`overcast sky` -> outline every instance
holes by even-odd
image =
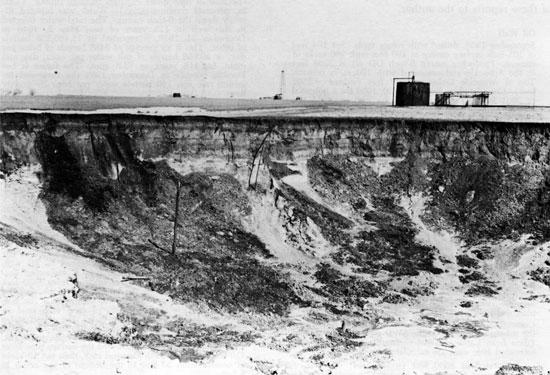
[[[0,89],[5,90],[21,89],[26,93],[31,87],[39,94],[79,94],[140,96],[169,94],[173,92],[198,96],[255,98],[279,92],[280,70],[285,69],[287,97],[299,96],[309,99],[333,99],[391,101],[392,79],[414,71],[417,79],[431,83],[432,91],[465,90],[485,90],[497,92],[527,92],[523,94],[501,94],[508,100],[531,105],[535,89],[537,105],[550,105],[550,2],[545,0],[521,1],[495,1],[389,0],[322,1],[206,0],[50,1],[0,0]]]

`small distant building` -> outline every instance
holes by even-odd
[[[430,88],[430,83],[414,81],[414,75],[412,80],[407,82],[397,82],[396,88],[395,101],[396,106],[429,106]]]
[[[177,98],[181,98],[181,93],[174,92],[176,93],[173,93],[172,97]]]

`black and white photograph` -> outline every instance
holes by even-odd
[[[550,2],[546,0],[392,0],[0,0],[0,374],[111,375],[550,375]]]

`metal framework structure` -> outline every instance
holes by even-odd
[[[283,69],[281,72],[280,90],[279,93],[274,95],[272,99],[277,100],[282,100],[283,98],[285,87],[285,73]]]
[[[471,106],[487,106],[489,102],[489,96],[493,93],[486,91],[452,91],[444,92],[440,94],[436,94],[435,103],[436,106],[451,106],[451,98],[460,98],[473,99]],[[466,101],[466,105],[467,107],[470,101]]]

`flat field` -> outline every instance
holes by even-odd
[[[550,107],[434,107],[393,107],[383,103],[338,101],[274,100],[240,99],[186,98],[154,97],[115,97],[81,96],[16,96],[14,97],[0,97],[0,111],[16,111],[100,113],[133,113],[155,115],[167,115],[186,116],[199,115],[221,117],[274,116],[305,117],[332,117],[425,119],[471,121],[523,122],[550,123]]]

